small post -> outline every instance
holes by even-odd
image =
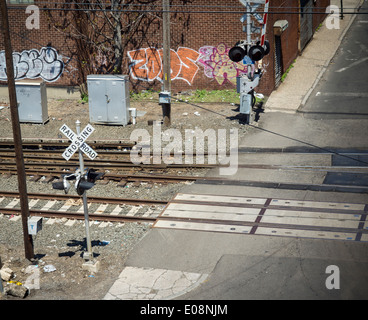
[[[85,190],[82,196],[83,198],[84,216],[85,224],[86,238],[87,252],[84,253],[83,258],[86,260],[90,261],[93,257],[91,242],[89,227],[89,221],[88,208],[86,191]],[[79,148],[79,159],[81,175],[85,174],[84,173],[84,165],[83,154],[81,150]],[[77,134],[79,137],[80,133],[80,127],[81,123],[78,119],[76,122],[76,128]]]
[[[163,61],[163,91],[170,92],[171,97],[171,63],[170,36],[170,5],[169,0],[163,0],[163,56],[164,54]],[[164,126],[170,126],[171,122],[171,103],[163,103],[162,106],[163,116],[163,120]]]
[[[0,7],[2,24],[2,28],[6,58],[6,69],[9,97],[11,118],[13,134],[18,180],[18,187],[20,199],[23,232],[25,255],[26,259],[30,260],[34,258],[33,238],[28,232],[28,224],[29,210],[25,170],[22,146],[21,130],[19,121],[18,106],[16,94],[13,60],[10,33],[6,0],[0,0]]]

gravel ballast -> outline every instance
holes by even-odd
[[[151,228],[152,224],[142,223],[111,223],[105,227],[100,227],[100,223],[91,222],[90,230],[95,260],[100,262],[100,272],[92,273],[82,269],[83,260],[81,256],[85,249],[85,229],[83,221],[77,221],[71,226],[65,226],[65,220],[47,224],[48,219],[44,218],[42,230],[33,238],[36,261],[30,262],[24,258],[23,240],[21,220],[13,221],[9,215],[4,215],[0,214],[0,257],[3,264],[13,270],[15,275],[13,280],[25,284],[31,275],[38,274],[40,288],[32,289],[25,299],[102,299],[124,267],[125,260],[129,253]],[[226,129],[228,135],[231,130],[237,130],[239,139],[247,133],[247,126],[239,122],[237,107],[228,103],[195,104],[181,103],[172,103],[172,128],[180,131],[183,137],[186,130]],[[80,120],[82,129],[89,123],[89,115],[88,104],[72,100],[54,100],[48,99],[49,120],[45,125],[25,123],[21,124],[22,138],[35,139],[59,139],[63,137],[59,130],[64,123],[74,130],[76,119]],[[155,199],[168,201],[190,183],[158,183],[152,184],[142,183],[138,186],[128,182],[125,187],[118,187],[116,182],[110,181],[107,185],[97,183],[87,194],[101,197]],[[153,130],[152,121],[162,120],[162,110],[157,101],[132,101],[130,107],[137,109],[139,115],[136,125],[114,126],[93,124],[95,130],[87,141],[100,140],[129,140],[134,129],[144,129],[152,135]],[[12,138],[12,130],[8,105],[3,103],[4,108],[0,110],[0,138]],[[36,182],[30,181],[27,176],[27,192],[32,193],[64,193],[59,190],[53,190],[51,183],[43,183],[42,179]],[[0,191],[18,191],[17,176],[6,177],[0,175]],[[200,169],[186,174],[204,176],[209,169]],[[34,274],[27,272],[26,268],[33,264],[37,266]],[[48,265],[54,265],[55,271],[45,272],[43,268]],[[4,296],[0,299],[19,299],[11,296]],[[71,187],[70,194],[75,195],[75,190]],[[44,204],[40,202],[35,208],[40,208]],[[5,199],[0,208],[7,204]],[[142,207],[140,213],[148,209]],[[162,131],[167,130],[162,126]]]

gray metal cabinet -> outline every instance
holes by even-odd
[[[16,90],[18,106],[19,121],[22,122],[40,123],[43,124],[49,120],[48,113],[47,101],[46,86],[44,81],[36,80],[23,80],[19,81],[16,81]]]
[[[89,99],[89,104],[90,122],[99,124],[127,125],[129,121],[129,109],[130,105],[129,86],[128,75],[88,75],[87,80]]]

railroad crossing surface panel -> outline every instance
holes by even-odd
[[[368,204],[293,200],[264,198],[191,194],[178,193],[168,205],[158,218],[153,227],[161,228],[191,230],[213,232],[236,233],[258,235],[293,237],[353,241],[368,241],[368,223],[366,219],[368,208]]]

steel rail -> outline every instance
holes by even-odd
[[[89,219],[94,221],[99,220],[97,221],[116,222],[155,222],[157,218],[149,217],[119,215],[97,214],[89,214]],[[31,216],[38,216],[50,218],[63,218],[79,220],[84,220],[84,213],[71,212],[49,211],[33,209],[29,210]],[[21,208],[0,208],[0,212],[3,214],[12,215],[21,215]]]
[[[119,204],[138,205],[167,205],[168,201],[156,200],[141,199],[127,198],[112,198],[100,197],[88,195],[88,202],[93,203]],[[50,200],[62,200],[60,201],[71,199],[81,199],[81,196],[77,195],[54,194],[34,193],[28,193],[28,197],[31,199]],[[19,192],[4,191],[0,191],[0,196],[8,197],[19,198]]]
[[[191,176],[165,175],[159,175],[127,174],[123,174],[105,173],[103,177],[104,181],[105,180],[119,181],[124,180],[128,182],[141,182],[164,183],[177,183],[189,181],[196,181],[199,179],[205,179],[205,177],[199,176]],[[56,178],[60,178],[62,174],[68,173],[66,171],[60,170],[30,170],[26,169],[26,174],[36,176],[48,176]],[[16,174],[16,169],[0,169],[0,173],[9,174]]]
[[[136,168],[134,167],[149,169],[156,169],[177,168],[181,169],[188,168],[212,168],[217,165],[211,164],[135,164],[130,162],[128,163],[123,163],[121,162],[113,164],[109,161],[99,163],[95,161],[88,162],[88,166],[96,168],[106,168],[106,167],[119,169],[124,168]],[[25,167],[45,167],[45,165],[61,167],[66,168],[75,168],[78,162],[70,163],[54,164],[50,163],[30,162],[25,162]],[[14,166],[16,162],[0,162],[3,166]]]
[[[22,139],[22,145],[24,149],[31,148],[39,149],[46,148],[60,149],[63,148],[68,147],[70,143],[68,139],[64,139],[47,139],[47,141],[43,141],[46,139],[32,140],[26,139]],[[88,140],[88,144],[92,147],[105,149],[112,148],[116,149],[127,148],[133,148],[137,143],[118,140],[120,141],[108,141]],[[10,147],[14,148],[14,144],[12,138],[2,138],[0,141],[0,149],[4,148],[8,148]]]

